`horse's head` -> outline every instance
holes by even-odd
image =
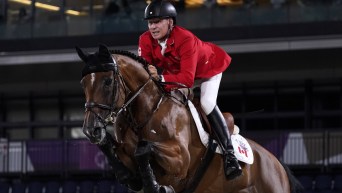
[[[115,109],[115,105],[112,101],[117,101],[115,88],[117,88],[118,81],[118,66],[112,55],[106,46],[100,45],[98,51],[92,54],[86,53],[79,48],[76,49],[79,56],[85,64],[85,65],[82,71],[82,77],[81,84],[84,90],[86,100],[85,107],[85,115],[83,127],[83,131],[92,143],[101,143],[105,136],[106,130],[106,126],[113,121],[111,114]]]

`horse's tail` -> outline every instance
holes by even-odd
[[[286,164],[281,161],[280,162],[281,164],[285,170],[289,180],[290,185],[291,193],[296,193],[303,192],[304,189],[302,185],[299,181],[293,174],[292,172]]]

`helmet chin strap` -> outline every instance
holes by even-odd
[[[168,38],[174,26],[173,19],[169,19],[169,27],[167,35],[167,39]]]

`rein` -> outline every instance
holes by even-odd
[[[126,109],[133,101],[144,89],[148,83],[149,83],[151,79],[151,75],[148,80],[138,89],[132,97],[128,99],[126,103],[123,104],[120,108],[115,111],[115,108],[113,108],[112,107],[111,112],[105,120],[108,125],[109,122],[113,124],[116,122],[116,117],[118,117],[121,112],[126,111]]]

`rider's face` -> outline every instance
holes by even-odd
[[[151,34],[153,38],[157,40],[164,41],[167,37],[168,32],[173,23],[172,24],[173,20],[169,18],[165,19],[159,18],[148,19],[148,27]]]

